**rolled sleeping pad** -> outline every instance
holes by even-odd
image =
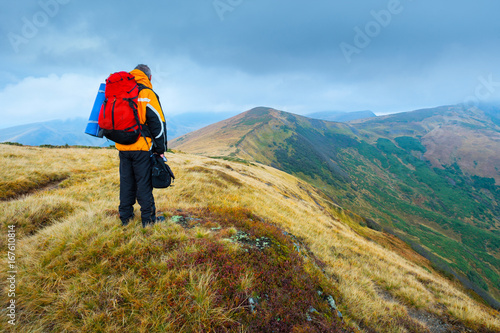
[[[103,138],[103,130],[99,127],[98,122],[99,115],[101,107],[105,99],[105,88],[106,84],[101,82],[98,93],[93,106],[85,132],[85,133],[96,137]]]

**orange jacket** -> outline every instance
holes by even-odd
[[[147,126],[143,126],[143,132],[146,138],[141,135],[135,143],[129,145],[125,145],[116,143],[115,146],[120,151],[147,151],[151,150],[162,155],[167,149],[167,132],[165,119],[158,97],[152,89],[152,83],[143,71],[135,69],[130,72],[135,78],[138,84],[141,84],[150,89],[143,89],[139,92],[138,101],[138,114],[140,123]],[[151,138],[154,138],[155,146],[153,147]]]

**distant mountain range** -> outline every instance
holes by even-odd
[[[341,123],[309,118],[265,107],[255,108],[234,117],[187,134],[171,142],[170,146],[179,150],[211,156],[225,156],[263,163],[298,176],[319,188],[335,202],[369,219],[373,224],[400,237],[444,271],[453,275],[496,307],[500,306],[500,138],[500,109],[492,106],[478,108],[456,105],[414,111]]]
[[[3,129],[0,130],[0,142],[13,142],[25,145],[37,146],[42,145],[67,145],[98,146],[107,146],[113,143],[106,140],[93,137],[84,133],[87,124],[87,120],[82,118],[76,118],[67,120],[56,120],[17,126]]]
[[[29,124],[6,128],[0,130],[0,142],[14,142],[26,145],[36,146],[43,145],[52,145],[59,146],[68,145],[72,146],[76,145],[85,146],[108,146],[114,144],[106,139],[101,139],[90,136],[84,133],[87,123],[87,119],[81,118],[74,118],[66,120],[56,120]],[[228,118],[237,114],[239,112],[219,112],[215,113],[205,112],[191,112],[167,117],[168,136],[169,140],[173,139],[211,124]],[[342,122],[351,120],[372,117],[376,116],[370,111],[350,112],[332,111],[309,114],[308,116],[323,119]]]
[[[113,145],[113,142],[106,139],[96,138],[84,133],[88,120],[83,118],[74,118],[66,120],[56,120],[11,127],[0,130],[0,142],[13,142],[31,146],[50,145],[60,146],[67,145],[73,146],[77,145],[82,146],[106,146]],[[172,116],[167,118],[168,138],[172,139],[234,115],[234,113],[203,113],[190,113]]]

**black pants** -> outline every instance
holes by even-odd
[[[119,151],[120,163],[120,200],[119,211],[120,219],[125,223],[133,217],[133,206],[137,200],[141,208],[141,217],[143,225],[151,222],[155,220],[156,211],[153,193],[153,188],[151,178],[151,152],[145,151]]]

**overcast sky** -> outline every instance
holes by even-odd
[[[112,72],[132,69],[139,63],[147,63],[153,71],[153,83],[167,115],[194,111],[239,113],[256,106],[267,106],[299,114],[331,110],[355,111],[368,109],[380,114],[465,102],[472,103],[500,100],[500,0],[387,0],[345,1],[336,0],[172,0],[152,1],[26,0],[4,2],[0,14],[0,127],[71,117],[88,117],[99,85]]]

